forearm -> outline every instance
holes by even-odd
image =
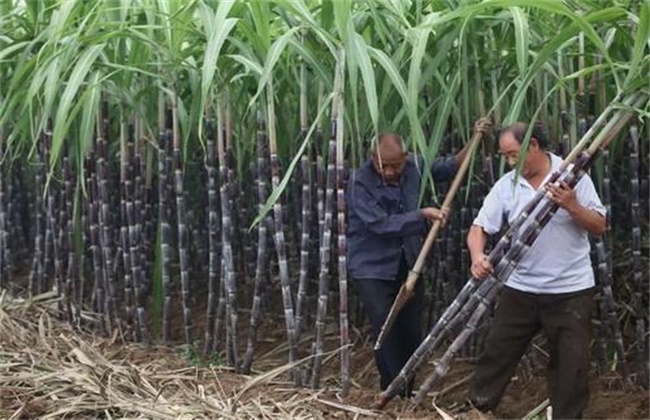
[[[574,222],[587,231],[592,234],[598,236],[602,235],[606,229],[606,221],[605,217],[595,211],[586,208],[576,203],[576,204],[565,209],[571,216]]]
[[[457,166],[460,166],[465,158],[465,157],[469,151],[470,145],[471,142],[467,142],[459,152],[455,155],[454,156],[454,160]]]
[[[377,220],[367,222],[368,229],[375,234],[381,236],[402,236],[420,233],[423,228],[424,217],[419,209],[408,213],[387,216]]]
[[[485,248],[487,241],[487,235],[484,231],[482,227],[478,225],[472,225],[469,230],[467,240],[467,244],[470,255],[472,262],[478,261],[480,259],[484,256]]]

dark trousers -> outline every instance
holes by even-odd
[[[470,401],[478,408],[484,411],[493,410],[497,405],[531,339],[541,330],[546,334],[550,353],[547,378],[554,419],[580,419],[589,399],[588,378],[589,366],[590,318],[593,289],[568,294],[532,294],[505,287],[499,299],[491,328],[487,338],[484,351],[478,360],[474,381],[470,394]]]
[[[385,390],[392,381],[421,342],[421,326],[424,288],[422,279],[420,279],[415,288],[413,297],[401,310],[390,331],[386,337],[381,349],[374,352],[375,362],[380,375],[380,384],[381,390]],[[373,345],[377,338],[401,286],[405,280],[408,272],[406,261],[403,258],[396,281],[369,279],[355,279],[355,285],[366,312],[371,322]],[[409,395],[412,389],[413,380],[404,391],[404,394]]]

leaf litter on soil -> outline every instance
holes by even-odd
[[[285,379],[291,366],[281,363],[283,353],[275,348],[260,357],[255,376],[236,375],[230,368],[218,366],[189,366],[188,360],[172,347],[122,343],[116,334],[103,338],[73,327],[58,318],[58,298],[51,292],[27,300],[14,298],[4,293],[0,296],[0,418],[151,418],[168,419],[203,418],[316,419],[339,418],[457,418],[471,419],[521,418],[546,399],[544,373],[514,380],[494,416],[462,408],[472,368],[470,364],[458,362],[429,401],[413,410],[408,400],[397,398],[383,411],[371,410],[372,405],[378,394],[375,388],[378,380],[372,362],[372,350],[368,343],[355,343],[353,353],[352,391],[346,399],[341,398],[337,384],[337,357],[331,357],[324,387],[319,390],[295,387]],[[615,380],[593,378],[592,395],[586,418],[648,418],[648,391],[614,386]],[[93,314],[84,313],[83,317],[90,322],[94,319]],[[430,362],[425,371],[433,367]]]

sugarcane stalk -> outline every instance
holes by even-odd
[[[94,310],[103,317],[104,313],[105,294],[104,285],[105,283],[103,275],[101,254],[99,238],[99,226],[98,217],[99,209],[97,189],[97,173],[92,167],[88,167],[87,178],[88,212],[90,247],[92,259],[93,273],[94,280],[93,291]],[[94,151],[90,151],[89,156],[89,161],[95,163],[95,155]],[[102,322],[102,330],[105,335],[107,332],[105,322]]]
[[[41,293],[44,289],[43,258],[43,236],[42,229],[43,225],[42,218],[42,198],[44,166],[42,152],[43,144],[46,140],[47,133],[42,133],[41,138],[40,147],[37,147],[36,152],[35,188],[34,201],[34,252],[31,265],[29,284],[29,294],[33,296]]]
[[[75,208],[73,202],[77,192],[73,186],[73,177],[68,168],[68,172],[65,176],[65,187],[64,185],[66,200],[66,214],[68,219],[66,225],[66,233],[68,245],[67,267],[64,290],[64,304],[68,321],[71,325],[74,321],[74,314],[73,309],[75,285],[77,277],[77,257],[74,244],[74,238]]]
[[[446,268],[446,262],[441,258],[433,258],[432,270],[433,290],[433,303],[431,309],[430,320],[438,319],[439,316],[445,306],[444,298],[443,283],[442,281],[436,281],[436,279],[444,279]],[[438,256],[443,254],[444,244],[441,237],[437,237],[434,242],[434,255]]]
[[[311,200],[312,197],[310,177],[310,163],[307,155],[301,156],[301,165],[300,167],[303,177],[301,196],[302,205],[301,218],[300,263],[298,289],[296,299],[296,340],[299,341],[301,336],[304,323],[304,313],[307,297],[309,277],[310,269],[309,271],[310,237],[310,225],[312,209]],[[306,130],[302,135],[306,135]]]
[[[409,272],[406,280],[401,287],[377,338],[374,349],[379,350],[384,340],[391,328],[401,310],[413,296],[415,287],[425,263],[428,254],[442,226],[442,220],[435,220],[423,244],[420,252],[412,268]],[[461,164],[445,198],[442,205],[441,209],[449,209],[468,168],[474,151],[478,143],[482,137],[482,133],[477,130],[472,136],[468,150]]]
[[[599,376],[603,374],[607,368],[607,344],[608,324],[606,318],[606,310],[602,290],[602,286],[607,280],[607,266],[606,253],[604,248],[604,244],[601,238],[596,238],[591,245],[592,261],[595,261],[595,267],[596,283],[599,288],[599,292],[595,296],[595,301],[597,304],[594,308],[596,314],[592,316],[596,320],[595,324],[597,329],[597,333],[594,344],[596,356],[596,369]]]
[[[125,316],[127,329],[135,341],[139,340],[137,320],[135,316],[135,288],[137,287],[131,265],[131,256],[129,242],[128,224],[127,211],[128,193],[130,181],[129,174],[129,150],[127,142],[128,131],[128,127],[123,115],[120,115],[120,187],[121,191],[120,198],[120,231],[119,231],[123,264],[124,286]]]
[[[617,316],[616,313],[616,306],[612,292],[613,274],[613,264],[612,257],[613,253],[611,235],[611,221],[612,215],[611,208],[611,180],[609,150],[602,150],[603,168],[602,200],[607,212],[607,225],[605,234],[602,240],[597,241],[596,250],[598,255],[599,267],[599,277],[601,281],[602,292],[601,301],[601,323],[606,326],[605,330],[612,341],[620,360],[620,371],[624,379],[628,378],[627,366],[625,360],[625,352]],[[631,157],[629,166],[633,166],[633,158]]]
[[[161,271],[161,285],[163,300],[162,323],[162,337],[163,343],[169,343],[171,339],[171,316],[172,312],[171,279],[170,269],[171,261],[171,240],[172,234],[169,222],[169,205],[170,201],[168,184],[169,176],[167,161],[168,150],[172,141],[172,134],[168,123],[165,117],[165,107],[164,98],[160,94],[158,104],[158,125],[159,129],[157,162],[158,170],[158,216],[160,233]]]
[[[57,222],[57,214],[56,210],[57,206],[56,200],[58,183],[51,182],[47,196],[47,203],[46,210],[47,216],[46,231],[46,267],[49,266],[52,268],[53,282],[52,287],[59,295],[61,292],[62,263],[59,252],[60,247],[59,240],[59,226]],[[51,263],[47,263],[48,259]]]
[[[206,154],[205,165],[207,174],[208,186],[208,239],[209,245],[208,255],[208,295],[206,313],[206,333],[204,349],[204,354],[209,355],[214,351],[214,333],[216,306],[218,298],[217,291],[217,276],[219,268],[219,258],[217,232],[218,232],[217,195],[217,171],[215,167],[215,160],[216,156],[214,134],[211,121],[206,121]]]
[[[96,171],[98,200],[99,206],[98,218],[100,229],[100,244],[103,261],[103,276],[105,283],[105,292],[106,296],[104,304],[109,321],[119,328],[121,324],[121,318],[117,309],[117,289],[115,277],[115,266],[112,254],[111,226],[110,213],[110,197],[108,193],[107,178],[106,149],[106,140],[102,137],[97,137],[97,158]]]
[[[292,300],[291,286],[286,255],[286,251],[285,236],[283,218],[283,206],[280,198],[278,198],[273,206],[273,212],[275,228],[275,246],[278,258],[278,264],[282,293],[285,323],[286,327],[289,345],[289,358],[288,363],[291,364],[296,360],[296,337],[294,307]],[[274,91],[272,81],[268,81],[266,93],[267,105],[267,123],[269,146],[272,190],[276,190],[279,186],[280,180],[280,170],[277,152],[277,144],[274,97]],[[294,370],[290,374],[292,378],[297,381],[299,380]]]
[[[226,137],[227,133],[225,104],[223,100],[219,102],[217,145],[217,152],[219,165],[221,214],[222,238],[222,262],[224,266],[225,282],[224,280],[225,291],[227,343],[226,352],[229,365],[238,369],[237,352],[237,316],[235,270],[233,258],[232,227],[232,207],[230,184],[228,180],[228,165],[226,151]]]
[[[145,174],[143,194],[144,201],[140,217],[142,222],[143,236],[142,259],[145,269],[145,276],[148,280],[153,292],[153,273],[154,259],[146,257],[155,253],[154,246],[157,230],[157,221],[153,213],[154,208],[153,203],[154,198],[153,189],[153,176],[155,168],[154,155],[156,147],[151,142],[146,142],[145,146],[145,158],[143,161],[143,169],[140,171]]]
[[[140,157],[136,147],[134,150],[135,154],[131,168],[135,174],[131,174],[133,180],[133,184],[129,193],[131,196],[127,203],[127,218],[129,222],[129,234],[130,250],[132,257],[132,267],[135,285],[136,313],[138,317],[140,340],[145,343],[149,343],[150,339],[145,307],[149,288],[148,285],[149,281],[145,276],[144,262],[142,259],[142,222],[140,219],[142,205],[141,200],[142,178],[140,174]]]
[[[631,263],[632,281],[634,289],[632,297],[632,305],[635,316],[635,336],[637,345],[636,358],[637,383],[648,388],[649,367],[646,355],[648,343],[646,338],[646,318],[647,312],[643,304],[643,296],[645,288],[641,258],[641,212],[639,198],[639,130],[637,125],[633,124],[630,128],[629,145],[629,166],[631,218],[631,249],[632,259]]]
[[[263,285],[268,283],[268,264],[267,245],[268,233],[267,226],[270,223],[263,219],[257,226],[257,233],[258,237],[257,244],[257,259],[254,283],[253,298],[250,319],[250,329],[244,361],[242,365],[242,373],[249,374],[253,359],[257,340],[257,335],[262,312],[261,307],[262,298],[261,294]],[[257,180],[256,184],[257,190],[257,200],[258,212],[262,212],[268,192],[268,185],[266,180],[269,178],[267,168],[267,163],[269,159],[265,133],[264,124],[261,112],[258,112],[257,119],[257,132],[256,136],[257,146]]]
[[[329,143],[329,149],[327,165],[327,176],[325,194],[323,231],[320,246],[320,262],[318,282],[318,302],[316,311],[315,332],[315,337],[312,346],[312,351],[313,359],[310,376],[311,386],[315,389],[319,387],[322,364],[322,359],[324,351],[324,338],[326,325],[325,321],[330,288],[329,284],[330,280],[331,245],[334,202],[335,168],[336,146],[336,120],[332,120],[331,135]]]
[[[336,175],[337,195],[338,257],[339,294],[340,355],[341,373],[341,394],[344,398],[349,395],[350,387],[350,348],[348,306],[348,286],[347,267],[346,216],[345,183],[344,138],[344,103],[345,99],[344,90],[344,56],[342,52],[337,69],[337,76],[341,79],[340,89],[335,94],[334,101],[337,101],[336,114],[331,117],[336,120]],[[302,240],[306,247],[308,243],[308,238]],[[307,228],[303,228],[304,233]]]
[[[9,187],[10,183],[6,183],[2,168],[5,165],[0,165],[0,288],[5,288],[9,281],[8,277],[9,273],[8,266],[9,266],[8,237],[8,229],[7,198],[5,192],[5,182]],[[0,158],[4,159],[3,153],[4,151],[4,138],[1,128],[0,131]]]
[[[145,235],[143,235],[143,218],[142,220],[144,189],[142,173],[143,166],[139,143],[142,135],[140,119],[136,119],[135,124],[135,130],[133,164],[134,175],[133,180],[133,236],[135,245],[133,251],[137,262],[138,282],[140,294],[140,298],[138,304],[141,309],[144,309],[144,303],[151,289],[150,284],[150,277],[147,275],[146,260],[147,249],[145,243]]]
[[[341,118],[343,117],[343,109],[339,108],[343,105],[345,50],[340,50],[337,61],[334,84],[334,94],[335,98],[332,104],[329,149],[327,165],[327,174],[322,238],[321,239],[318,301],[315,328],[315,338],[313,344],[313,364],[311,372],[311,386],[315,389],[320,386],[320,379],[324,349],[324,341],[329,290],[331,253],[331,244],[334,204],[334,191],[336,180],[336,173],[337,141],[343,141],[343,126]]]
[[[181,291],[183,311],[184,333],[185,343],[188,347],[193,345],[192,323],[191,310],[191,297],[189,273],[188,248],[188,229],[186,224],[185,201],[183,186],[183,181],[184,177],[181,159],[181,147],[178,118],[177,98],[173,96],[172,111],[172,133],[173,147],[174,189],[176,201],[176,208],[179,260],[181,279]]]
[[[215,337],[225,338],[224,342],[226,351],[228,351],[231,341],[228,337],[228,328],[226,325],[226,332],[222,336],[221,332],[223,325],[228,323],[223,319],[227,316],[226,311],[226,270],[225,266],[226,266],[222,249],[220,260],[220,277],[218,288],[219,292],[216,313],[214,323],[214,331]],[[218,348],[219,343],[218,340],[215,344],[215,349]],[[222,237],[221,246],[223,249],[223,233],[221,233]]]
[[[66,294],[65,289],[66,285],[65,281],[67,258],[67,252],[68,244],[66,232],[68,219],[67,214],[67,196],[66,185],[69,169],[69,161],[67,156],[64,156],[61,161],[60,173],[61,179],[59,183],[58,198],[58,218],[56,222],[59,228],[57,233],[57,248],[55,264],[55,269],[57,286],[57,290],[62,299],[59,301],[59,307],[62,316],[67,316]]]
[[[304,307],[306,302],[309,271],[310,227],[312,208],[311,175],[309,157],[309,153],[305,153],[301,158],[300,169],[300,173],[302,178],[301,199],[301,221],[300,262],[298,288],[296,299],[296,309],[295,313],[296,323],[296,342],[299,342],[302,331],[303,323],[303,315]],[[304,142],[307,136],[308,126],[307,80],[305,63],[301,59],[300,68],[300,122],[301,138]]]
[[[54,271],[53,271],[56,247],[54,233],[56,229],[54,218],[54,208],[55,182],[49,183],[46,179],[44,195],[45,205],[45,213],[44,217],[45,227],[43,264],[44,266],[43,274],[45,283],[50,290],[54,285],[56,290],[56,283],[51,284],[47,281],[53,277]],[[48,173],[51,167],[50,163],[51,149],[51,136],[46,136],[46,141],[44,147],[45,168]]]
[[[566,88],[561,84],[559,88],[560,117],[561,123],[561,134],[562,132],[561,142],[560,155],[565,156],[570,148],[570,119],[567,110]],[[564,78],[564,73],[563,55],[561,49],[559,48],[557,61],[558,63],[558,76],[560,79]]]
[[[25,185],[24,175],[25,171],[22,166],[18,166],[11,169],[12,176],[8,186],[8,201],[9,235],[17,241],[12,243],[12,249],[16,255],[28,254],[28,244],[31,239],[31,223],[30,218],[33,213],[33,201],[28,199],[29,190]]]
[[[434,371],[430,374],[422,385],[413,400],[413,405],[419,405],[423,400],[427,393],[433,386],[437,380],[445,375],[449,369],[451,361],[454,357],[462,348],[467,340],[475,331],[477,326],[485,313],[497,295],[504,283],[499,281],[491,280],[494,281],[494,286],[490,288],[484,299],[481,299],[476,310],[475,310],[467,323],[466,327],[462,331],[454,340],[447,351],[436,365]]]

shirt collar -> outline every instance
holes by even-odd
[[[546,152],[546,155],[549,157],[551,166],[550,170],[540,185],[544,185],[552,175],[555,172],[559,169],[563,160],[558,156],[550,152]],[[525,187],[532,188],[529,182],[522,176],[517,176],[516,170],[511,171],[512,175],[512,179],[513,183],[517,180],[518,185]]]

